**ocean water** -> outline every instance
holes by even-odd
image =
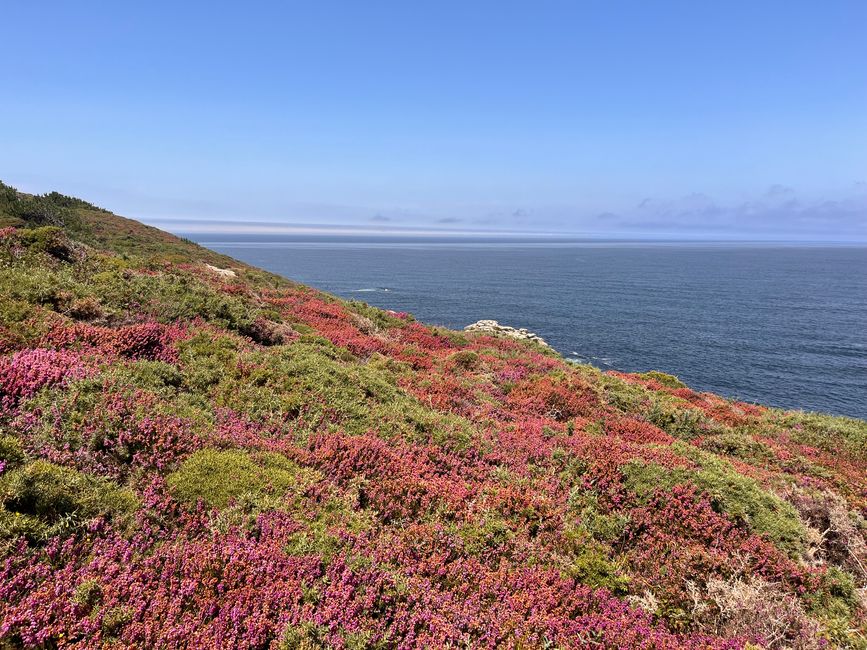
[[[693,388],[757,403],[867,418],[867,248],[745,244],[534,242],[491,240],[244,236],[188,235],[212,249],[339,296],[398,311],[408,311],[422,321],[458,329],[483,317],[538,333],[566,357],[603,368],[630,371],[660,370],[676,375]]]

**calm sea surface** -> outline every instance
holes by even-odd
[[[759,403],[867,418],[867,248],[716,244],[539,243],[468,240],[443,240],[191,235],[205,246],[287,277],[349,299],[362,300],[382,308],[410,312],[423,321],[457,329],[484,317],[537,332],[567,358],[625,371],[660,370],[677,375],[691,387]]]

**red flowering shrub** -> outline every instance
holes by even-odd
[[[551,419],[564,421],[574,417],[591,414],[598,402],[596,395],[580,384],[573,385],[547,377],[539,379],[529,380],[518,383],[508,394],[507,405],[516,413],[546,417]]]
[[[286,315],[289,319],[298,321],[312,328],[319,334],[330,340],[336,345],[347,349],[357,356],[365,357],[375,352],[384,350],[389,346],[382,338],[361,332],[355,324],[349,312],[337,302],[328,302],[312,291],[302,289],[279,298],[272,299],[272,304],[285,310]]]
[[[616,417],[605,419],[605,430],[608,434],[620,437],[631,442],[669,444],[675,440],[671,436],[652,424],[632,418]]]
[[[72,324],[55,324],[41,339],[42,345],[61,349],[73,349],[90,350],[108,355],[116,355],[131,359],[143,359],[173,363],[177,361],[177,352],[173,346],[174,342],[182,336],[183,330],[178,327],[172,327],[153,322],[127,326],[115,329],[77,322]]]
[[[133,325],[115,330],[113,338],[113,349],[121,356],[132,359],[144,359],[174,363],[177,359],[177,351],[171,346],[172,342],[179,334],[178,328],[172,328],[156,323],[144,323],[139,325]]]

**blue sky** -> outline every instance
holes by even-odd
[[[353,228],[536,232],[612,236],[866,240],[867,231],[867,2],[799,1],[388,2],[104,3],[12,0],[4,4],[0,104],[0,179],[29,191],[58,190],[86,198],[126,215],[178,230],[227,228],[272,229],[290,224],[344,224]]]

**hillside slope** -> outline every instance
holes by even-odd
[[[403,648],[427,647],[616,648],[865,647],[867,422],[771,409],[695,392],[664,373],[624,374],[571,364],[534,343],[427,327],[407,316],[333,298],[62,195],[26,196],[2,185],[0,196],[0,333],[0,647]]]

